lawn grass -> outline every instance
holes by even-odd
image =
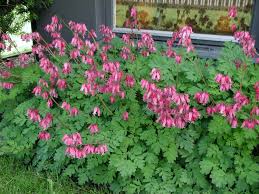
[[[84,194],[104,194],[109,192],[107,190],[85,187],[79,187],[71,181],[67,180],[59,180],[59,178],[49,175],[36,173],[31,167],[26,168],[22,163],[14,159],[7,157],[2,156],[0,159],[0,194]]]

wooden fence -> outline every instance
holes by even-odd
[[[233,5],[234,5],[241,9],[245,8],[248,5],[252,5],[254,1],[255,0],[118,0],[117,2],[127,3],[130,2],[141,3],[154,5],[161,4],[166,4],[169,6],[182,6],[186,5],[196,7],[208,7],[214,9],[220,9],[225,8],[225,9]]]

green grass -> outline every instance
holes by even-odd
[[[102,194],[109,193],[105,190],[100,188],[99,189],[95,188],[83,187],[79,187],[69,180],[59,180],[59,178],[49,175],[36,173],[31,167],[26,167],[20,162],[11,158],[2,156],[0,159],[0,194],[59,194]]]

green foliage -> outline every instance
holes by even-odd
[[[86,193],[91,194],[99,194],[110,193],[106,189],[98,187],[97,189],[94,185],[90,186],[79,187],[70,180],[68,179],[63,179],[59,177],[52,173],[47,174],[43,173],[40,174],[34,171],[34,169],[30,166],[26,167],[22,162],[9,157],[1,157],[0,162],[1,169],[0,174],[0,187],[1,193],[8,193],[31,194],[35,193],[42,194],[64,194],[71,193],[82,194]]]
[[[79,91],[84,79],[81,75],[89,67],[83,64],[73,64],[73,72],[66,79],[67,83],[73,83],[73,87],[69,87],[68,92],[59,91],[59,97],[56,102],[61,104],[64,99],[72,105],[80,109],[80,114],[76,117],[70,117],[68,113],[55,106],[51,109],[54,119],[52,126],[49,130],[52,138],[48,141],[40,141],[36,138],[40,130],[38,126],[27,120],[26,113],[28,108],[37,107],[43,116],[51,110],[46,109],[46,103],[36,98],[30,98],[27,90],[30,85],[35,82],[37,75],[30,80],[23,79],[21,86],[13,95],[1,94],[0,103],[17,102],[14,104],[10,103],[7,108],[2,108],[2,116],[0,137],[3,142],[0,146],[1,152],[15,155],[31,163],[40,171],[51,171],[66,177],[71,177],[82,185],[89,182],[101,185],[108,185],[114,194],[120,192],[129,193],[257,193],[259,185],[258,146],[258,128],[251,130],[238,127],[233,130],[225,118],[217,114],[209,118],[203,107],[192,98],[197,91],[208,91],[213,98],[209,105],[222,102],[233,103],[233,93],[240,89],[242,83],[242,92],[251,98],[251,103],[256,104],[254,98],[255,94],[253,89],[254,83],[258,80],[259,68],[241,52],[241,48],[233,43],[228,43],[218,61],[201,59],[194,53],[185,53],[182,49],[177,50],[182,54],[182,64],[176,64],[174,59],[169,59],[159,52],[152,54],[146,58],[138,54],[134,63],[117,58],[122,42],[117,38],[113,44],[115,49],[109,53],[109,58],[120,62],[123,71],[135,76],[137,86],[126,89],[126,99],[117,99],[116,103],[110,104],[108,94],[99,94],[95,97],[82,95]],[[171,128],[164,128],[156,122],[156,116],[148,109],[143,101],[143,91],[140,86],[140,80],[144,78],[150,80],[150,70],[155,67],[161,69],[161,80],[158,84],[161,88],[170,85],[175,85],[178,92],[190,94],[190,104],[198,109],[201,115],[201,119],[183,129]],[[84,144],[99,142],[106,143],[109,147],[109,152],[104,155],[92,155],[80,160],[68,158],[65,154],[65,146],[62,141],[63,135],[80,132],[82,136]],[[231,74],[234,83],[231,92],[220,92],[218,86],[214,81],[215,76],[218,72]],[[237,115],[238,119],[248,118],[251,105],[246,105]],[[97,123],[101,132],[91,136],[87,127],[92,123]],[[236,69],[233,60],[237,58],[242,59],[247,65],[247,69]],[[99,106],[102,110],[102,117],[92,117],[92,111],[95,106]],[[124,111],[130,112],[128,122],[121,119]],[[54,61],[58,65],[63,64],[67,59],[58,56],[59,60]],[[36,72],[32,68],[25,71],[22,76]],[[95,60],[100,61],[99,54]],[[20,101],[16,100],[26,94]]]
[[[33,87],[38,80],[41,72],[40,71],[39,67],[37,65],[33,64],[28,68],[16,68],[11,70],[10,72],[13,76],[11,78],[7,79],[4,80],[0,78],[0,81],[11,81],[16,84],[16,87],[11,90],[8,91],[4,90],[0,90],[0,101],[1,107],[4,107],[6,104],[6,102],[14,101],[15,104],[17,100],[18,99],[27,98],[32,95],[30,95],[32,87]],[[17,104],[19,104],[19,99]]]
[[[37,19],[38,19],[38,15],[40,11],[49,7],[53,2],[53,0],[7,0],[9,1],[4,0],[0,0],[0,34],[3,33],[16,33],[20,31],[25,21],[31,21]],[[18,21],[17,19],[17,14],[19,17]]]

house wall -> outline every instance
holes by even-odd
[[[42,11],[39,15],[39,20],[36,21],[33,26],[33,30],[41,33],[46,40],[50,40],[49,36],[44,29],[45,26],[51,22],[51,18],[54,14],[61,18],[67,23],[71,20],[77,22],[86,24],[88,29],[93,29],[97,30],[99,25],[105,22],[105,4],[106,0],[72,0],[74,1],[68,0],[55,0],[52,6],[47,10]],[[71,32],[65,25],[62,31],[62,35],[65,40],[70,40],[72,36]]]
[[[64,21],[68,23],[71,20],[82,23],[86,24],[88,29],[93,29],[97,31],[100,24],[104,24],[107,25],[112,26],[113,20],[113,0],[72,0],[74,1],[68,0],[55,0],[51,8],[40,13],[40,19],[33,26],[33,30],[40,32],[46,40],[51,40],[43,28],[49,23],[50,23],[52,15],[56,15],[64,19]],[[256,40],[256,47],[259,51],[259,0],[255,0],[255,12],[254,10],[255,15],[253,19],[253,23],[251,31]],[[65,40],[70,41],[72,37],[72,33],[65,26],[62,34]]]

